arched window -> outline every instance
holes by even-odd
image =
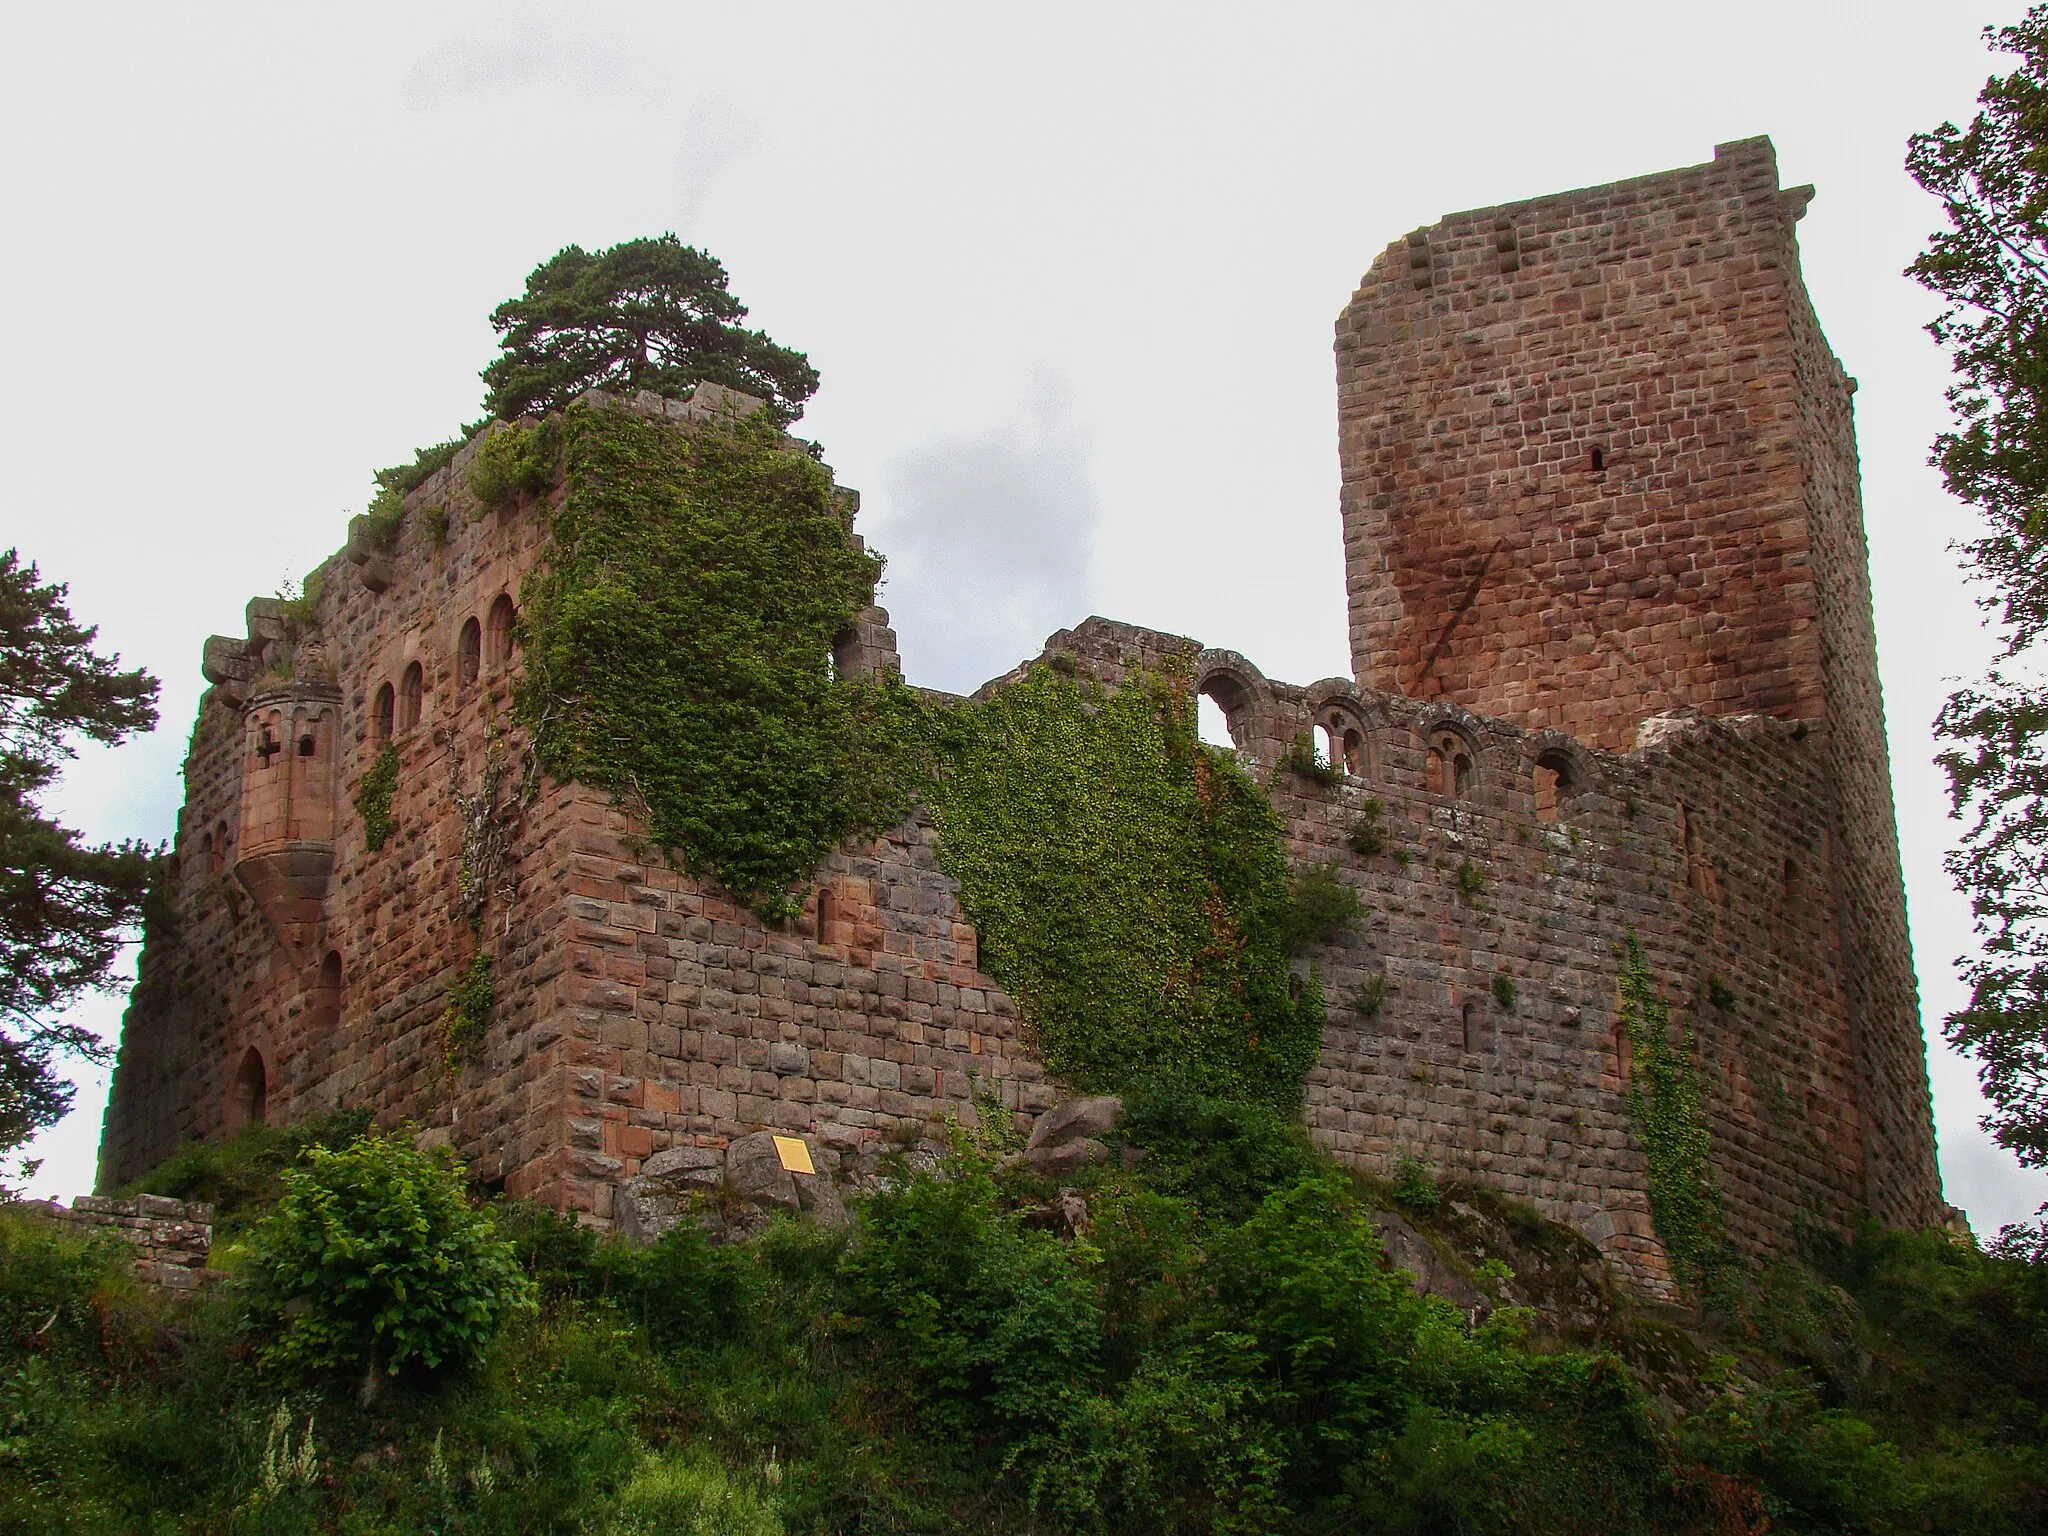
[[[1429,736],[1426,763],[1426,785],[1428,792],[1463,799],[1471,792],[1476,768],[1470,746],[1457,731],[1439,728]]]
[[[835,919],[834,903],[832,893],[829,888],[821,888],[818,893],[816,905],[815,936],[820,945],[833,943],[832,925]]]
[[[1461,1014],[1461,1022],[1462,1030],[1461,1041],[1462,1050],[1467,1054],[1474,1053],[1480,1048],[1478,1037],[1481,1025],[1477,1004],[1468,1001],[1463,1004]]]
[[[488,663],[494,671],[509,666],[513,658],[516,609],[509,596],[500,594],[491,607],[488,616]]]
[[[1575,766],[1568,752],[1552,748],[1539,754],[1531,777],[1536,818],[1540,821],[1554,823],[1560,819],[1562,802],[1577,790]]]
[[[1313,735],[1314,746],[1318,762],[1344,772],[1344,765],[1335,732],[1329,723],[1319,723],[1315,728]]]
[[[459,687],[469,687],[477,681],[481,671],[482,655],[482,643],[481,630],[477,620],[472,616],[464,622],[459,635],[457,676]]]
[[[389,739],[393,733],[395,713],[395,696],[393,688],[389,682],[385,682],[377,689],[373,712],[373,731],[375,739],[381,742]]]
[[[1197,712],[1198,738],[1208,745],[1230,749],[1243,749],[1250,745],[1252,734],[1251,699],[1245,687],[1227,672],[1218,672],[1203,680],[1198,687]]]
[[[210,873],[220,874],[225,868],[229,837],[227,825],[224,820],[217,822],[209,844],[210,854]]]
[[[1339,747],[1346,772],[1355,777],[1364,777],[1366,773],[1365,739],[1362,730],[1355,726],[1347,726],[1341,733]]]
[[[244,1053],[230,1087],[227,1114],[229,1130],[239,1130],[246,1126],[263,1126],[267,1121],[267,1072],[261,1052],[251,1045]]]
[[[297,754],[303,758],[309,758],[316,755],[318,744],[316,734],[309,730],[302,732],[298,740],[297,747]]]
[[[423,668],[417,661],[408,666],[401,679],[397,704],[397,728],[401,731],[409,730],[418,725],[422,714],[424,691]]]

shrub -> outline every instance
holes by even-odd
[[[713,1454],[697,1450],[645,1457],[619,1495],[616,1508],[605,1530],[618,1536],[770,1536],[782,1536],[785,1527],[772,1501],[732,1478]]]
[[[1364,800],[1359,814],[1349,832],[1348,843],[1352,851],[1362,856],[1374,856],[1386,851],[1387,839],[1383,816],[1384,812],[1383,803],[1376,797]]]
[[[900,1370],[936,1432],[999,1434],[1014,1441],[1054,1432],[1072,1415],[1087,1390],[1100,1342],[1100,1308],[1085,1272],[1069,1262],[1062,1244],[1048,1233],[1025,1228],[998,1204],[993,1186],[985,1176],[947,1180],[922,1175],[871,1200],[862,1215],[861,1241],[848,1252],[843,1268],[853,1303],[894,1348]]]
[[[1314,1155],[1300,1127],[1268,1105],[1206,1095],[1181,1078],[1160,1077],[1145,1082],[1127,1096],[1119,1128],[1125,1139],[1148,1153],[1144,1166],[1146,1182],[1160,1192],[1189,1200],[1209,1219],[1235,1223],[1247,1219],[1271,1192],[1306,1177],[1315,1167]]]
[[[626,1294],[656,1348],[671,1351],[715,1346],[739,1337],[757,1300],[760,1290],[749,1251],[739,1247],[713,1245],[702,1228],[685,1218],[661,1237],[635,1264]]]
[[[471,1208],[464,1198],[462,1168],[442,1148],[428,1154],[399,1139],[369,1134],[340,1151],[312,1147],[299,1166],[282,1171],[283,1198],[252,1235],[252,1314],[264,1334],[263,1361],[295,1371],[318,1372],[363,1367],[365,1400],[375,1396],[379,1375],[474,1361],[508,1315],[533,1305],[534,1289],[486,1213]]]
[[[1286,927],[1290,953],[1335,939],[1359,918],[1364,909],[1356,892],[1340,880],[1333,862],[1311,863],[1297,871],[1291,883],[1291,906]]]
[[[1319,756],[1309,733],[1303,732],[1294,737],[1279,759],[1279,767],[1323,788],[1331,787],[1342,782],[1346,776],[1343,769],[1335,764],[1324,762]]]
[[[558,481],[562,431],[558,421],[552,420],[534,427],[516,426],[492,433],[482,442],[470,463],[467,478],[469,489],[485,509],[502,510],[515,506],[523,497],[542,495]]]

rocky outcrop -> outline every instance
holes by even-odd
[[[828,1227],[846,1223],[847,1209],[830,1175],[836,1159],[813,1139],[759,1132],[739,1137],[722,1147],[676,1147],[648,1157],[637,1175],[618,1186],[613,1197],[613,1226],[627,1240],[652,1244],[680,1220],[695,1219],[718,1237],[743,1237],[762,1230],[775,1215],[805,1216]],[[777,1140],[799,1144],[813,1171],[809,1174],[787,1167]]]

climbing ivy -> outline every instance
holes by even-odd
[[[371,852],[380,851],[393,827],[391,807],[398,775],[399,757],[395,744],[387,742],[373,764],[363,775],[353,803],[363,823],[366,849]]]
[[[563,497],[552,515],[552,548],[522,589],[526,666],[513,707],[548,772],[618,793],[644,821],[646,839],[771,919],[792,914],[817,860],[852,833],[892,823],[907,810],[924,709],[899,679],[875,682],[833,676],[833,643],[871,600],[881,563],[855,545],[828,471],[784,436],[764,414],[684,432],[617,407],[579,402],[560,421]]]
[[[551,490],[558,477],[561,442],[560,419],[552,417],[540,424],[508,427],[485,438],[470,462],[466,484],[485,509],[505,509],[516,505],[523,496],[536,496]]]
[[[1622,948],[1620,973],[1621,1017],[1631,1044],[1632,1065],[1625,1095],[1646,1151],[1648,1189],[1653,1223],[1682,1285],[1711,1294],[1729,1267],[1732,1254],[1709,1161],[1710,1135],[1702,1109],[1702,1092],[1689,1028],[1675,1046],[1670,1039],[1668,1003],[1656,993],[1637,937],[1631,932]]]
[[[940,767],[928,790],[941,866],[961,884],[961,904],[980,930],[982,965],[1020,1000],[1049,1072],[1085,1091],[1115,1091],[1162,1069],[1179,1071],[1207,1090],[1293,1109],[1320,1046],[1324,1010],[1319,986],[1289,976],[1289,941],[1300,932],[1277,818],[1263,793],[1230,759],[1197,743],[1191,694],[1173,679],[1139,673],[1114,692],[1042,665],[989,699],[947,710],[936,731]]]
[[[451,985],[447,1004],[437,1026],[445,1062],[451,1071],[458,1069],[480,1043],[490,1024],[494,995],[491,957],[487,951],[480,949]]]

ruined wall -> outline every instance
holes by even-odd
[[[1395,244],[1373,264],[1338,324],[1339,428],[1354,675],[1385,692],[1454,699],[1477,711],[1625,750],[1639,721],[1675,707],[1817,719],[1825,710],[1800,450],[1800,382],[1791,364],[1788,307],[1796,281],[1791,226],[1809,190],[1780,194],[1768,140],[1721,146],[1712,164],[1450,217]]]
[[[644,850],[632,820],[601,792],[546,781],[525,801],[523,739],[506,718],[518,657],[492,639],[544,545],[547,505],[485,512],[465,488],[472,448],[414,492],[392,548],[358,546],[322,567],[316,623],[294,623],[275,601],[251,604],[249,639],[208,642],[209,689],[195,733],[176,850],[176,925],[151,937],[127,1020],[102,1149],[102,1184],[131,1181],[185,1140],[218,1136],[257,1116],[281,1123],[335,1105],[362,1106],[458,1147],[480,1179],[606,1219],[612,1187],[654,1151],[767,1126],[812,1132],[833,1155],[872,1160],[887,1139],[916,1143],[950,1108],[971,1117],[969,1075],[987,1078],[1012,1108],[1029,1114],[1052,1100],[1022,1048],[1015,1006],[975,965],[975,946],[917,820],[831,858],[802,920],[777,929]],[[493,955],[497,1007],[475,1059],[451,1071],[436,1028],[454,981],[480,948]],[[497,819],[512,857],[473,909],[459,887],[475,807],[495,770]],[[354,800],[387,739],[399,758],[389,841],[371,851]],[[886,613],[869,609],[843,638],[835,663],[849,673],[897,666]],[[292,815],[290,786],[317,771],[331,787],[325,824]],[[334,716],[302,764],[298,724]],[[324,834],[330,872],[316,881],[304,868]],[[261,862],[290,850],[299,888]],[[638,409],[675,418],[673,405],[646,396]]]
[[[1674,715],[1653,721],[1637,751],[1613,754],[1436,703],[1380,694],[1334,678],[1305,688],[1266,680],[1244,657],[1097,618],[1048,642],[1113,684],[1131,663],[1164,669],[1177,655],[1226,714],[1240,755],[1284,816],[1296,861],[1329,861],[1369,912],[1359,929],[1303,958],[1325,985],[1329,1027],[1306,1093],[1306,1122],[1317,1141],[1364,1171],[1387,1174],[1405,1158],[1506,1191],[1577,1227],[1646,1282],[1667,1277],[1661,1248],[1650,1227],[1642,1141],[1626,1105],[1617,988],[1619,947],[1634,932],[1677,1022],[1694,1030],[1713,1136],[1713,1160],[1733,1238],[1751,1254],[1785,1249],[1804,1219],[1842,1228],[1863,1200],[1857,1081],[1825,850],[1832,806],[1825,744],[1793,722]],[[1318,727],[1359,744],[1344,777],[1327,787],[1280,765],[1290,741]],[[1429,762],[1438,743],[1469,754],[1464,786]],[[1363,819],[1382,828],[1382,852],[1360,854],[1351,836]],[[1784,850],[1811,850],[1788,886]]]
[[[1806,194],[1779,192],[1768,143],[1749,142],[1689,170],[1444,221],[1380,259],[1340,325],[1340,411],[1355,680],[1276,684],[1237,654],[1093,618],[1048,646],[1114,687],[1129,666],[1178,667],[1225,711],[1238,752],[1275,801],[1296,861],[1329,861],[1370,913],[1358,929],[1302,959],[1325,983],[1330,1023],[1304,1098],[1311,1135],[1356,1168],[1386,1174],[1407,1158],[1505,1190],[1580,1228],[1651,1290],[1666,1285],[1617,1015],[1618,948],[1632,934],[1698,1055],[1730,1234],[1752,1254],[1784,1249],[1807,1221],[1840,1228],[1861,1207],[1908,1226],[1941,1218],[1874,656],[1848,389],[1795,280],[1790,230]],[[608,1223],[616,1190],[656,1154],[774,1129],[807,1135],[836,1172],[974,1117],[977,1079],[1023,1124],[1055,1100],[1014,1003],[987,973],[923,814],[827,857],[800,916],[773,926],[649,852],[629,811],[600,792],[535,777],[506,713],[520,661],[506,638],[523,580],[546,550],[547,503],[482,510],[465,488],[470,449],[419,488],[389,549],[355,541],[323,570],[316,610],[258,600],[244,636],[206,644],[207,693],[187,760],[171,917],[149,933],[108,1112],[101,1182],[126,1183],[185,1141],[345,1103],[457,1147],[481,1180]],[[456,980],[479,952],[492,956],[496,1005],[474,1053],[450,1064],[436,1028]],[[834,645],[842,676],[896,668],[887,614],[871,608]],[[389,841],[371,850],[355,800],[387,741],[398,763]],[[1326,785],[1281,764],[1304,731],[1345,771]],[[707,405],[643,397],[617,404],[689,429]]]

